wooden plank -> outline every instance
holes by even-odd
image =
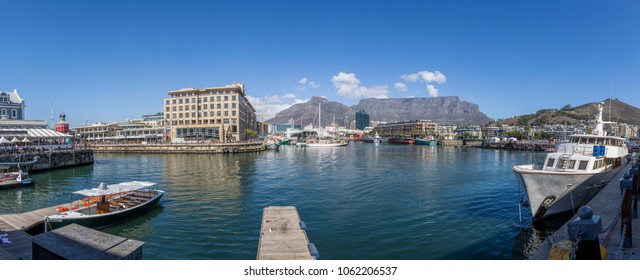
[[[259,241],[257,259],[260,260],[264,259],[275,260],[294,260],[315,259],[310,253],[307,246],[309,242],[305,231],[300,228],[300,218],[296,208],[292,206],[273,206],[264,208]]]

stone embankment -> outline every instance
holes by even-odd
[[[88,165],[94,163],[93,151],[90,149],[65,149],[63,150],[53,150],[35,151],[23,153],[5,154],[0,154],[0,163],[4,163],[31,162],[37,155],[38,159],[29,169],[29,171],[40,171],[77,166]]]
[[[163,153],[167,154],[176,153],[194,153],[198,154],[207,153],[218,153],[222,154],[227,153],[238,153],[257,152],[264,151],[266,148],[264,142],[243,142],[241,143],[212,143],[166,144],[95,144],[91,145],[91,149],[96,153]]]

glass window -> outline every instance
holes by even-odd
[[[224,115],[225,117],[228,116],[228,111],[224,111]]]
[[[186,98],[185,101],[185,103],[189,103],[189,98]]]
[[[581,170],[585,170],[587,169],[588,161],[579,161],[579,165],[578,169]]]
[[[236,107],[236,103],[233,103],[231,104],[233,109],[237,108]]]
[[[228,105],[226,102],[224,105],[225,110],[226,109],[228,109]]]
[[[168,105],[170,104],[170,100],[165,100],[165,104]]]
[[[217,111],[217,116],[221,116],[221,111]]]
[[[192,103],[195,103],[196,102],[196,98],[192,98]]]
[[[224,101],[228,101],[228,96],[224,96]]]
[[[221,102],[221,96],[217,96],[216,100],[219,102],[220,100]]]
[[[573,169],[575,168],[576,160],[569,160],[568,163],[568,169]]]
[[[170,111],[170,107],[167,107],[166,106],[165,111],[169,112]]]
[[[236,101],[236,95],[233,95],[232,97],[232,101]]]
[[[172,102],[172,104],[176,104],[176,99],[173,99]]]
[[[221,105],[219,102],[217,105],[217,109],[221,109]]]
[[[555,160],[554,158],[549,158],[547,163],[547,167],[553,167]]]
[[[232,112],[232,116],[236,116],[236,112],[234,109]]]
[[[183,103],[183,99],[179,99],[179,103],[182,104]]]
[[[196,105],[192,105],[191,108],[192,110],[196,110]]]

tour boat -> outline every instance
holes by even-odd
[[[102,183],[96,188],[80,190],[73,193],[86,197],[83,199],[72,203],[72,210],[65,207],[58,207],[59,214],[45,216],[45,230],[59,228],[74,223],[87,227],[96,229],[103,228],[125,221],[148,211],[159,202],[165,192],[156,188],[158,183],[138,181],[132,181],[109,185]]]
[[[584,205],[626,165],[627,161],[628,149],[624,138],[606,135],[603,128],[603,124],[612,122],[602,122],[602,115],[603,105],[599,103],[599,113],[596,117],[596,127],[593,134],[583,134],[571,135],[569,142],[557,144],[553,152],[547,154],[545,160],[542,164],[529,164],[512,166],[512,169],[524,189],[533,218],[537,220],[572,210]]]

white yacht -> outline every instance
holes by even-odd
[[[557,144],[553,152],[547,154],[543,164],[529,164],[512,166],[512,170],[524,188],[534,220],[537,220],[574,209],[585,204],[625,166],[627,162],[628,149],[624,138],[606,135],[603,126],[606,122],[602,122],[602,114],[603,104],[599,103],[599,113],[596,118],[596,127],[593,134],[585,134],[571,135],[569,142]]]

